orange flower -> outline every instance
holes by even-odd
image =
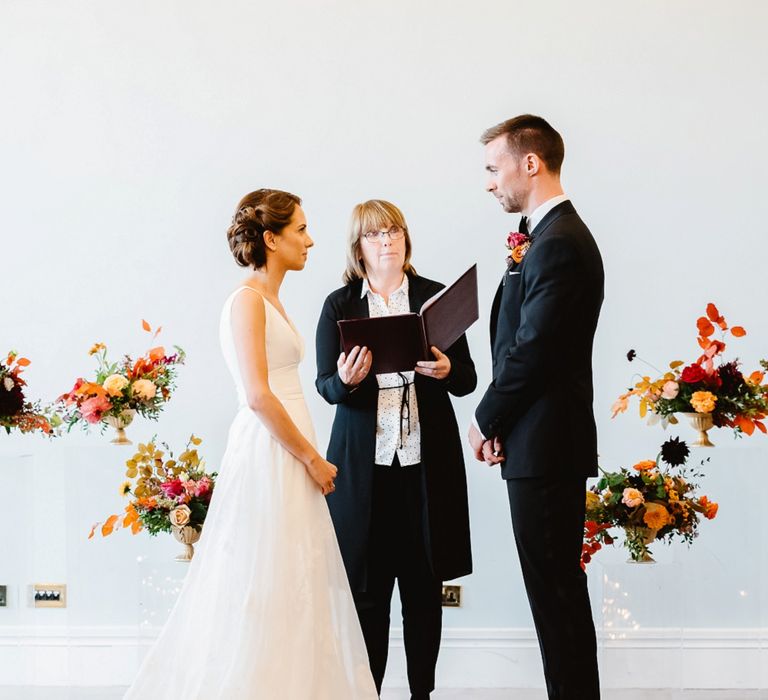
[[[640,472],[650,470],[656,467],[656,460],[644,460],[634,465],[634,469]]]
[[[711,392],[703,391],[697,391],[692,394],[690,401],[691,405],[697,413],[711,413],[714,409],[717,398]]]
[[[709,501],[706,496],[702,496],[699,500],[699,505],[703,508],[703,512],[706,518],[711,520],[715,518],[717,514],[719,507],[717,503]]]
[[[670,522],[670,515],[666,508],[662,505],[657,503],[646,503],[643,520],[648,527],[654,530],[659,530]]]

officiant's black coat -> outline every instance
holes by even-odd
[[[337,407],[326,458],[338,467],[335,492],[328,496],[328,502],[353,592],[366,591],[366,554],[370,521],[373,472],[375,458],[378,387],[375,375],[371,372],[354,392],[340,380],[337,369],[337,360],[342,348],[337,324],[338,320],[369,317],[367,296],[361,298],[362,280],[357,280],[330,294],[326,299],[318,324],[316,337],[317,371],[316,387],[325,400]],[[414,378],[421,432],[421,461],[424,467],[423,495],[426,502],[428,546],[433,574],[442,581],[469,574],[472,569],[466,478],[460,435],[449,395],[464,396],[475,390],[477,377],[466,339],[463,335],[454,345],[447,349],[440,348],[451,360],[451,374],[442,381],[416,374]],[[409,300],[411,309],[418,310],[427,299],[442,289],[444,285],[416,275],[409,275]]]

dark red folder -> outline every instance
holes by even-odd
[[[418,313],[413,313],[372,318],[343,320],[338,322],[344,351],[347,355],[356,346],[369,348],[373,356],[372,372],[376,374],[412,370],[418,361],[435,359],[430,349],[432,345],[445,352],[479,317],[477,289],[477,268],[474,264],[452,284],[426,301]]]

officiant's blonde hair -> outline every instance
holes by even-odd
[[[346,256],[347,260],[343,281],[347,284],[366,277],[366,272],[361,250],[361,237],[368,231],[380,230],[394,226],[404,229],[405,249],[405,255],[403,271],[415,275],[416,271],[410,263],[412,246],[408,228],[402,211],[396,205],[384,200],[373,199],[356,205],[353,209],[349,224]]]

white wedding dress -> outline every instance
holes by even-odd
[[[232,336],[230,318],[232,302],[238,293],[256,294],[243,286],[228,297],[221,314],[220,337],[224,357],[235,381],[240,407],[231,426],[207,520],[177,602],[159,638],[146,657],[137,678],[125,696],[126,700],[372,700],[378,697],[370,672],[366,650],[325,498],[303,464],[277,442],[247,405]],[[304,355],[303,341],[295,329],[265,298],[268,374],[270,387],[305,437],[315,444],[314,428],[301,389],[298,366]]]

